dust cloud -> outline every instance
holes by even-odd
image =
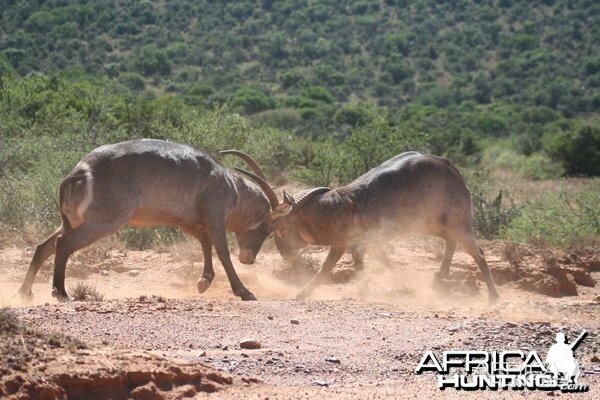
[[[454,256],[449,279],[440,282],[434,279],[443,258],[445,243],[437,238],[412,236],[387,241],[376,239],[367,248],[363,271],[356,271],[351,255],[347,252],[336,265],[329,280],[316,288],[309,300],[339,300],[350,299],[391,304],[418,311],[452,310],[465,315],[492,312],[519,319],[544,318],[564,299],[556,299],[519,289],[514,285],[502,285],[498,287],[501,298],[500,304],[493,308],[488,307],[486,285],[476,278],[478,268],[470,256],[458,249]],[[164,298],[239,301],[232,293],[227,277],[217,257],[213,253],[213,260],[216,276],[210,288],[200,296],[195,285],[204,264],[202,253],[196,242],[191,240],[164,249],[141,251],[128,250],[113,243],[99,244],[74,255],[67,266],[67,291],[80,281],[94,288],[108,300],[146,296],[160,296]],[[271,243],[267,243],[253,265],[243,265],[237,261],[237,250],[231,249],[232,259],[241,282],[261,300],[293,300],[302,288],[314,275],[326,258],[328,248],[312,247],[305,249],[293,265],[285,262]],[[15,246],[0,249],[0,307],[16,307],[56,302],[51,296],[52,262],[48,260],[41,268],[33,287],[34,301],[26,305],[16,293],[24,277],[34,247]],[[485,255],[491,270],[512,269],[501,255],[489,250]],[[594,289],[577,286],[582,296],[594,297]],[[575,296],[572,301],[578,301],[583,297]]]

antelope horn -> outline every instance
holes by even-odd
[[[245,153],[240,151],[231,149],[232,150],[226,150],[220,151],[220,154],[225,155],[230,154],[235,155],[244,160],[253,172],[259,177],[265,181],[268,181],[260,166],[252,157]]]
[[[266,180],[255,174],[246,170],[240,168],[234,167],[235,170],[249,177],[257,183],[261,188],[267,197],[271,205],[271,208],[274,209],[279,205],[279,202],[277,196]]]
[[[320,194],[331,191],[333,189],[326,187],[320,187],[312,189],[299,198],[294,202],[292,211],[300,209],[303,206],[310,200],[314,197]]]

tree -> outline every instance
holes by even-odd
[[[277,104],[275,100],[261,91],[253,88],[242,88],[235,93],[232,99],[232,106],[235,108],[240,108],[244,113],[251,114],[275,108]]]

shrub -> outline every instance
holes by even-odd
[[[600,244],[600,215],[597,210],[600,203],[600,186],[587,190],[571,193],[561,190],[557,193],[546,192],[538,200],[532,201],[523,206],[519,215],[508,224],[502,232],[502,238],[518,242],[527,242],[542,245],[581,247]]]
[[[271,97],[258,90],[250,88],[243,88],[238,90],[233,97],[231,104],[233,108],[240,108],[244,113],[251,114],[275,108],[277,104],[274,98]]]
[[[73,300],[78,301],[90,301],[99,302],[104,300],[104,295],[99,292],[96,288],[88,284],[82,282],[78,282],[70,292],[70,296]]]
[[[138,250],[157,249],[155,248],[171,245],[179,241],[183,240],[184,236],[178,229],[172,228],[126,228],[117,234],[119,240],[123,242],[127,248]]]
[[[119,82],[124,85],[131,90],[140,91],[144,90],[146,83],[144,77],[137,73],[128,72],[123,74],[119,79]]]
[[[305,157],[307,157],[292,173],[292,177],[297,180],[312,186],[324,186],[329,187],[337,183],[338,165],[339,167],[338,153],[336,150],[337,146],[331,141],[325,141],[321,143],[317,143],[309,148]]]
[[[553,161],[545,155],[541,153],[534,153],[528,156],[516,152],[512,150],[492,145],[485,149],[482,163],[490,170],[496,168],[504,168],[519,173],[525,178],[533,180],[550,179],[556,179],[560,177],[565,173],[560,163]]]
[[[19,320],[16,315],[11,309],[5,308],[0,308],[0,334],[7,333],[13,333],[18,331],[21,326]]]
[[[473,209],[473,227],[477,236],[487,239],[493,239],[498,237],[499,235],[519,213],[519,209],[510,199],[507,192],[500,190],[497,192],[489,185],[487,176],[477,174],[469,178],[469,186],[471,194]]]
[[[577,126],[564,130],[560,129],[546,134],[543,139],[544,143],[544,147],[554,159],[562,162],[568,175],[577,175],[600,176],[600,124],[596,123],[596,125],[587,125]]]

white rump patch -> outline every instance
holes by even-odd
[[[84,196],[82,200],[77,209],[77,213],[80,218],[83,218],[83,215],[93,200],[93,178],[91,168],[87,162],[82,161],[77,165],[85,172],[86,182]]]

